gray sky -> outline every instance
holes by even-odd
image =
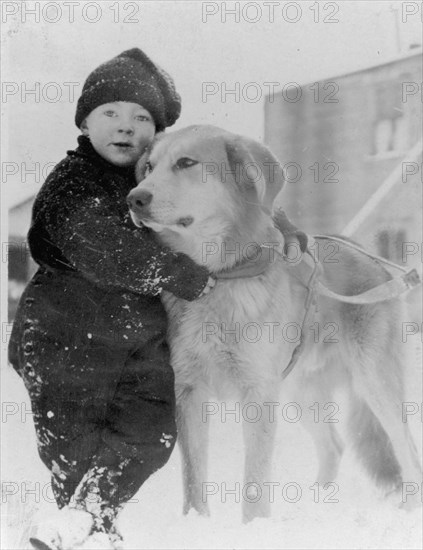
[[[76,102],[86,77],[96,66],[128,48],[139,47],[173,76],[183,102],[182,115],[174,129],[194,123],[211,123],[260,140],[263,136],[263,97],[269,89],[265,82],[275,82],[275,99],[281,100],[281,89],[289,82],[305,84],[386,61],[407,50],[410,43],[421,42],[421,23],[418,2],[361,1],[349,2],[185,2],[120,2],[118,7],[116,2],[26,2],[27,6],[36,10],[35,14],[23,13],[20,2],[3,2],[2,65],[3,96],[2,109],[3,182],[12,198],[24,195],[43,180],[43,169],[63,158],[67,149],[74,147],[78,131],[73,122]],[[227,91],[239,86],[239,98],[229,93],[222,102],[222,91],[226,85]],[[40,175],[25,174],[25,169],[35,168],[39,162]],[[205,84],[216,93],[204,96]],[[30,94],[38,85],[39,97]],[[230,13],[237,5],[237,16]]]

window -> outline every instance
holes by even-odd
[[[9,279],[14,279],[21,282],[25,282],[28,280],[29,252],[26,242],[10,242],[4,243],[7,247],[4,250],[4,255],[6,255],[8,262],[8,273]]]
[[[402,103],[402,83],[406,75],[401,75],[399,79],[378,83],[375,90],[375,116],[373,124],[373,137],[371,155],[377,155],[388,156],[405,152],[408,147],[407,118],[405,115],[406,104]]]
[[[403,263],[402,259],[403,255],[403,244],[406,240],[406,234],[404,230],[401,229],[397,230],[382,230],[378,235],[378,251],[381,256],[391,261],[399,263]]]

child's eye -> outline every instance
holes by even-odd
[[[136,118],[136,119],[140,121],[149,121],[151,120],[150,117],[149,117],[145,115],[138,115],[134,117]]]
[[[116,112],[112,110],[108,110],[104,112],[105,115],[109,117],[112,117],[116,115]]]
[[[153,168],[150,162],[151,161],[147,161],[145,165],[145,174],[146,176],[152,172]]]

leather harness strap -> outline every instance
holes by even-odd
[[[356,304],[371,304],[393,299],[422,283],[420,277],[415,268],[407,272],[402,267],[369,253],[353,243],[335,237],[333,238],[376,260],[391,265],[405,273],[362,293],[350,296],[336,293],[327,288],[319,279],[323,271],[322,266],[309,249],[302,256],[300,262],[293,265],[288,264],[291,273],[307,287],[307,294],[304,306],[305,312],[301,328],[300,339],[292,354],[290,361],[282,372],[282,379],[286,378],[297,362],[304,347],[307,333],[306,329],[317,309],[317,299],[319,295],[325,296],[345,303]],[[316,238],[333,239],[329,236],[316,236]],[[309,237],[309,242],[313,242],[313,238]]]
[[[400,276],[394,278],[358,295],[350,296],[346,296],[335,293],[330,290],[319,281],[317,285],[317,290],[319,294],[332,298],[345,303],[356,304],[370,304],[393,299],[421,283],[419,276],[416,270],[414,269]]]
[[[282,372],[281,375],[284,380],[287,377],[297,363],[305,344],[306,334],[306,330],[312,320],[317,309],[317,292],[318,278],[322,270],[320,263],[314,262],[311,275],[306,283],[307,289],[308,289],[304,306],[305,312],[301,326],[300,337],[298,344],[294,349],[290,360],[288,364]],[[304,255],[304,257],[310,253],[307,251]],[[300,264],[304,264],[302,260]]]

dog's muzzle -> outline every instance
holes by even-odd
[[[142,224],[146,225],[147,221],[151,222],[151,211],[150,207],[153,197],[152,193],[145,190],[134,188],[128,195],[126,201],[128,205],[133,222],[137,225]],[[179,226],[183,228],[189,227],[194,221],[194,219],[191,215],[181,217],[171,224],[174,227]],[[154,222],[157,227],[157,222]]]
[[[126,201],[130,211],[131,217],[136,226],[141,226],[142,224],[141,220],[144,220],[148,218],[150,214],[150,208],[149,206],[152,200],[153,196],[151,193],[145,190],[133,189],[128,195]]]
[[[153,198],[153,196],[150,192],[143,189],[133,189],[126,198],[126,202],[131,210],[138,210],[145,207],[149,205]]]
[[[129,209],[137,213],[145,213],[148,207],[152,200],[153,196],[151,192],[144,190],[134,189],[127,195],[127,202]]]

